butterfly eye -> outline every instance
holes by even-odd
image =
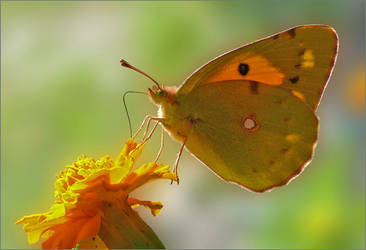
[[[165,92],[163,90],[159,89],[156,91],[156,96],[160,97],[165,95]]]
[[[249,65],[244,63],[240,63],[239,67],[238,68],[240,74],[246,76],[249,71]]]

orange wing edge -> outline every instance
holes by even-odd
[[[326,25],[321,25],[328,28],[333,34],[334,35],[336,44],[335,44],[333,57],[332,58],[330,67],[324,81],[325,82],[321,91],[321,93],[319,97],[313,110],[316,111],[323,96],[324,92],[325,89],[328,84],[330,78],[333,72],[335,63],[337,59],[339,48],[339,38],[337,33],[333,27]]]

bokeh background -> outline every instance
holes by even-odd
[[[184,152],[179,169],[181,181],[180,185],[172,185],[166,180],[152,182],[135,192],[135,198],[162,201],[165,206],[160,215],[154,217],[142,207],[137,210],[169,248],[365,248],[365,131],[364,122],[365,46],[364,1],[254,1],[174,2],[86,2],[23,2],[1,1],[1,248],[37,248],[41,245],[29,246],[22,226],[15,226],[14,222],[24,215],[47,211],[53,201],[53,183],[57,173],[83,153],[98,158],[105,154],[116,156],[129,135],[128,125],[120,97],[127,90],[146,91],[153,83],[138,74],[121,67],[118,59],[123,58],[147,72],[165,85],[178,85],[194,70],[219,54],[296,25],[316,23],[331,25],[337,30],[340,41],[339,57],[317,113],[320,117],[320,136],[313,161],[300,176],[288,185],[263,194],[249,192],[219,179],[188,153]],[[134,130],[147,114],[156,114],[156,108],[145,95],[131,95],[127,99]],[[169,137],[160,162],[173,164],[180,145]],[[160,144],[160,133],[156,133],[152,142],[146,148],[142,157],[144,161],[154,159]]]

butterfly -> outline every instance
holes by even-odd
[[[185,147],[197,158],[217,175],[223,179],[255,192],[263,192],[285,184],[300,174],[306,165],[311,161],[318,136],[318,118],[315,113],[334,66],[338,51],[338,39],[336,31],[331,26],[321,25],[304,25],[292,28],[233,50],[215,58],[195,71],[178,87],[162,87],[149,76],[121,59],[121,64],[139,71],[154,81],[156,85],[149,89],[148,93],[153,103],[159,106],[157,119],[173,138],[183,143],[180,154]]]

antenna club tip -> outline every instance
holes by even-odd
[[[122,59],[120,59],[120,62],[121,66],[128,68],[129,68],[136,71],[137,72],[138,72],[147,77],[155,83],[159,89],[161,89],[157,81],[155,80],[150,76],[144,72],[133,66],[129,64],[126,60]]]
[[[128,67],[131,65],[125,60],[123,59],[120,59],[120,62],[121,66]]]

